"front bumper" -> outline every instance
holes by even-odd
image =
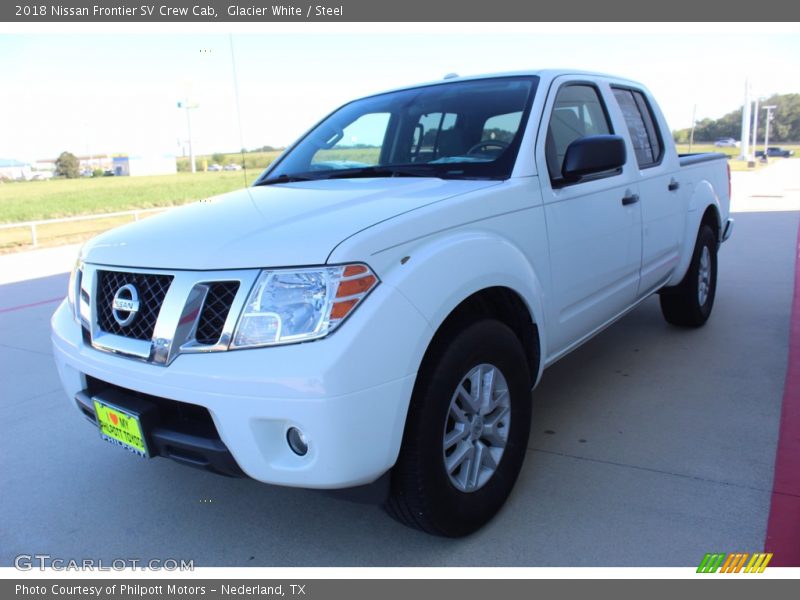
[[[88,377],[89,388],[75,395],[75,401],[78,408],[94,426],[98,426],[94,403],[95,398],[140,415],[145,429],[146,442],[151,456],[160,456],[174,460],[185,465],[232,477],[240,477],[245,475],[217,433],[208,412],[197,406],[158,398],[143,396],[129,390],[122,390]]]
[[[214,353],[181,355],[167,368],[96,350],[87,345],[66,301],[57,309],[52,319],[52,337],[55,359],[62,383],[71,400],[86,392],[92,380],[141,394],[204,407],[208,412],[221,442],[245,474],[262,482],[289,486],[330,489],[358,486],[373,482],[394,465],[399,452],[408,405],[419,364],[432,333],[427,322],[405,298],[388,285],[380,285],[343,327],[321,341],[285,346]],[[290,426],[302,430],[310,445],[306,455],[298,456],[290,448],[285,437]]]

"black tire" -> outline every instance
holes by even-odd
[[[715,298],[717,275],[717,238],[712,228],[707,225],[702,225],[699,231],[692,258],[688,271],[678,286],[663,289],[660,293],[660,304],[663,315],[667,322],[673,325],[687,327],[699,327],[705,324],[711,313]],[[710,273],[704,302],[700,298],[700,273],[702,266],[704,249],[708,251]]]
[[[443,341],[439,339],[428,352],[419,373],[410,404],[401,451],[392,473],[391,490],[385,508],[392,517],[404,524],[432,534],[449,537],[461,537],[476,531],[498,512],[511,492],[525,457],[530,430],[531,410],[531,376],[522,345],[509,327],[496,320],[481,320],[456,330]],[[446,428],[451,426],[451,400],[467,374],[479,365],[491,366],[501,373],[507,384],[510,416],[507,425],[505,446],[494,473],[474,491],[461,491],[451,479],[445,465],[444,437]]]

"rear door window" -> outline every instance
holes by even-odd
[[[624,116],[634,149],[639,167],[644,168],[654,166],[659,163],[663,154],[663,145],[658,134],[652,112],[642,92],[625,88],[614,87],[613,90],[615,98]]]

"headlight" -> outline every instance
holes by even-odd
[[[335,330],[378,283],[378,279],[366,265],[359,264],[299,269],[263,271],[254,285],[238,322],[231,347],[237,348],[292,343],[322,338]]]
[[[78,308],[80,300],[81,281],[83,264],[80,258],[80,252],[79,256],[76,260],[70,275],[68,286],[67,297],[72,313],[73,318],[80,323],[80,316]]]

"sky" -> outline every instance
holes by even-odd
[[[187,111],[176,107],[179,100],[197,104],[190,117],[196,155],[289,144],[321,118],[346,101],[375,92],[438,79],[453,71],[461,75],[544,68],[574,68],[611,73],[642,82],[651,90],[673,129],[689,127],[696,106],[696,119],[718,117],[742,105],[746,78],[757,94],[800,92],[800,28],[759,26],[754,33],[730,30],[730,26],[705,27],[620,25],[610,28],[594,26],[475,25],[469,26],[430,25],[267,28],[226,26],[175,30],[128,27],[119,32],[102,33],[100,27],[69,34],[65,27],[30,30],[21,34],[0,29],[0,158],[30,161],[53,158],[64,150],[80,155],[113,153],[182,155],[187,149]],[[241,126],[237,114],[237,85]]]

